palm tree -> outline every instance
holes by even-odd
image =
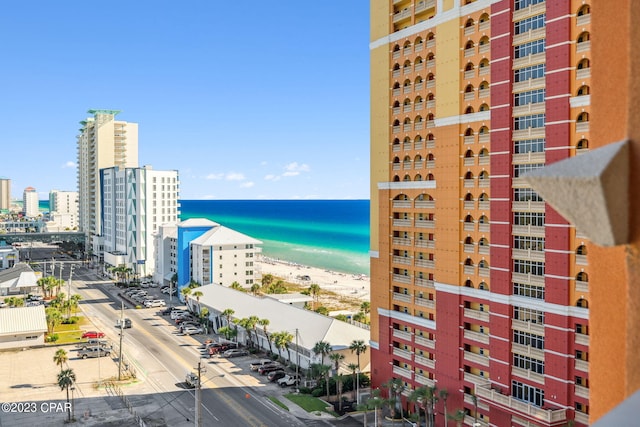
[[[63,368],[63,364],[66,364],[68,360],[67,352],[63,349],[61,348],[56,351],[56,352],[53,358],[54,362],[58,365],[60,366],[61,373],[63,371],[62,366]]]
[[[360,304],[360,309],[365,315],[370,313],[370,302],[369,301],[365,301]]]
[[[412,392],[411,398],[419,407],[425,411],[425,421],[427,427],[436,425],[434,417],[435,413],[435,404],[437,400],[437,391],[436,387],[423,386],[416,389]]]
[[[388,388],[389,392],[389,398],[388,400],[390,408],[394,414],[393,418],[395,421],[395,414],[399,406],[400,411],[401,419],[404,418],[402,401],[400,397],[405,388],[403,383],[400,379],[392,378],[381,386]]]
[[[314,303],[314,311],[316,306],[316,305],[319,301],[319,297],[321,289],[319,285],[317,284],[311,284],[309,288],[309,292],[313,299]]]
[[[253,283],[250,289],[251,293],[255,296],[257,296],[260,289],[260,285],[257,283]]]
[[[347,367],[351,372],[353,376],[352,383],[353,395],[355,395],[356,397],[356,402],[358,399],[356,393],[357,393],[357,382],[360,379],[355,376],[360,374],[359,373],[359,369],[358,365],[353,363],[349,363]]]
[[[188,296],[191,294],[192,290],[189,286],[182,288],[181,293],[186,303],[188,302]]]
[[[82,298],[82,296],[78,294],[72,294],[70,298],[70,307],[73,309],[74,315],[77,315],[77,311],[79,306],[79,302]]]
[[[248,320],[247,325],[251,331],[253,331],[255,337],[255,341],[256,347],[258,344],[258,340],[257,327],[260,320],[258,316],[253,315],[248,318]]]
[[[192,294],[196,299],[198,306],[198,312],[199,312],[201,308],[200,307],[200,302],[199,304],[200,299],[204,294],[200,291],[194,291]]]
[[[349,348],[353,354],[355,351],[357,358],[357,363],[359,370],[361,366],[360,363],[360,355],[366,352],[367,348],[366,343],[362,340],[353,340],[350,345]]]
[[[286,331],[282,331],[278,333],[277,337],[274,337],[274,342],[277,348],[282,349],[287,349],[287,358],[289,362],[291,361],[290,356],[289,348],[289,344],[293,341],[294,337],[290,332]]]
[[[62,320],[62,316],[59,310],[54,307],[49,307],[45,309],[46,320],[48,328],[48,333],[51,334],[56,326],[59,325]]]
[[[321,357],[321,364],[324,365],[324,360],[325,356],[332,352],[332,348],[331,344],[325,341],[318,341],[320,342],[316,342],[312,350],[316,355],[320,355]]]
[[[226,309],[220,314],[226,318],[226,322],[229,327],[231,324],[231,318],[235,312],[233,309],[229,308]]]
[[[448,391],[445,389],[441,389],[438,394],[441,400],[442,398],[444,406],[445,422],[445,427],[448,427],[448,421],[446,416],[447,412],[447,406],[446,406],[448,395]]]
[[[337,382],[336,380],[336,391],[338,395],[339,403],[339,408],[341,411],[341,394],[340,390],[341,386],[341,375],[339,374],[339,370],[340,362],[346,357],[340,353],[331,353],[329,356],[330,360],[333,362],[335,370]]]
[[[219,328],[218,328],[217,332],[220,334],[224,335],[227,340],[229,340],[234,337],[237,333],[237,329],[233,328],[230,326],[225,325]]]
[[[66,389],[67,405],[69,409],[69,413],[68,420],[70,423],[71,419],[71,414],[69,402],[69,388],[74,384],[76,380],[76,376],[72,369],[61,370],[61,371],[58,375],[58,384],[62,391]]]
[[[232,289],[244,292],[245,290],[240,284],[239,282],[235,281],[229,287],[232,288]]]
[[[458,427],[462,427],[464,419],[466,414],[464,410],[462,409],[458,409],[455,413],[449,414],[446,415],[446,418],[450,419],[456,422],[456,426]]]
[[[274,276],[270,274],[265,274],[267,275],[263,275],[261,281],[262,287],[266,289],[269,288],[269,287],[274,280]]]
[[[270,353],[272,353],[272,349],[270,336],[267,329],[270,323],[270,319],[263,318],[258,321],[258,325],[259,323],[263,328],[263,332],[267,340],[269,345],[269,349]]]

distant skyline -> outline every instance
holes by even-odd
[[[369,4],[368,0],[307,2],[287,0],[275,2],[248,1],[235,8],[228,3],[196,0],[187,3],[161,0],[113,1],[103,5],[89,5],[80,1],[56,2],[37,0],[7,4],[1,18],[0,33],[5,41],[0,48],[4,64],[0,72],[4,84],[1,112],[5,125],[1,143],[6,151],[0,164],[0,176],[12,179],[12,197],[21,199],[24,188],[33,186],[43,200],[51,190],[77,191],[76,137],[89,109],[120,109],[119,120],[139,123],[139,166],[150,165],[157,170],[179,170],[181,199],[369,199]]]

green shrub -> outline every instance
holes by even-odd
[[[307,387],[301,387],[298,389],[300,393],[305,394],[311,394],[313,390]]]
[[[314,397],[319,397],[324,395],[325,393],[326,392],[322,389],[319,388],[312,390],[311,395]]]
[[[59,335],[57,334],[50,334],[52,335],[48,335],[46,339],[46,342],[50,342],[52,343],[56,342],[59,338]]]

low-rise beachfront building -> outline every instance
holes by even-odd
[[[31,267],[26,263],[16,263],[13,267],[0,271],[0,296],[11,296],[26,295],[35,293],[39,291],[37,283],[38,277]]]
[[[177,274],[177,258],[176,254],[177,242],[177,224],[164,224],[159,227],[154,237],[155,269],[153,275],[153,281],[160,284],[169,285]]]
[[[47,331],[47,325],[44,305],[27,307],[19,307],[0,310],[0,350],[38,346],[44,345],[44,338]]]
[[[163,256],[168,252],[171,257],[175,250],[175,267],[177,275],[177,286],[179,291],[193,282],[205,285],[212,283],[229,286],[236,282],[243,286],[250,287],[254,282],[254,263],[260,251],[260,241],[214,222],[204,218],[193,218],[178,223],[175,230],[175,239],[170,227],[162,228],[156,237],[156,247],[163,246]],[[170,278],[174,273],[165,266],[160,268],[166,278]],[[169,265],[173,262],[170,257]],[[170,248],[175,244],[175,249]]]
[[[13,246],[4,244],[4,242],[0,242],[0,271],[7,269],[12,267],[19,262],[19,250]]]
[[[358,363],[358,355],[348,349],[354,340],[369,343],[369,331],[327,316],[267,297],[254,295],[223,286],[212,284],[197,288],[203,295],[199,297],[199,301],[192,297],[187,302],[193,311],[198,312],[203,308],[207,308],[212,327],[215,331],[224,326],[231,320],[232,326],[238,330],[237,341],[246,344],[253,342],[260,348],[279,355],[303,368],[308,368],[311,364],[322,363],[322,356],[313,352],[314,345],[321,341],[329,343],[334,353],[340,353],[346,357],[340,362],[340,373],[349,373],[348,365]],[[255,330],[246,330],[240,326],[232,323],[234,319],[249,318],[254,315],[259,319],[266,319],[270,322],[266,328],[257,323]],[[290,334],[291,340],[286,349],[277,349],[275,345],[269,338],[273,333],[284,331]],[[361,372],[369,372],[369,348],[359,355]],[[229,308],[235,313],[228,319],[222,313]],[[331,363],[325,356],[325,364]]]

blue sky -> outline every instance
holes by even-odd
[[[20,198],[25,187],[33,185],[44,200],[51,189],[76,190],[76,136],[88,109],[121,109],[118,119],[139,123],[139,162],[159,170],[176,169],[180,174],[182,199],[280,199],[303,198],[334,199],[369,198],[369,0],[327,0],[311,2],[293,0],[230,2],[207,0],[183,1],[148,0],[96,2],[36,0],[6,3],[0,18],[2,99],[0,110],[3,124],[0,175],[12,179],[12,194]]]

